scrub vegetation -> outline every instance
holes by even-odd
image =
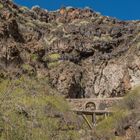
[[[15,140],[45,140],[56,139],[61,140],[70,139],[75,140],[73,139],[78,139],[78,134],[74,129],[78,126],[73,122],[77,120],[76,119],[72,114],[68,112],[69,108],[67,104],[63,98],[59,96],[59,94],[48,85],[47,85],[45,80],[26,77],[20,77],[22,78],[14,79],[10,80],[10,79],[0,81],[0,139]],[[70,115],[65,115],[65,114],[69,114]]]

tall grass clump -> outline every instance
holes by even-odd
[[[76,126],[74,121],[75,119],[71,113],[69,113],[69,108],[67,104],[63,98],[53,89],[47,84],[45,80],[28,77],[20,77],[22,78],[10,80],[12,79],[0,80],[0,139],[3,140],[51,140],[55,139],[60,140],[76,140],[79,135],[75,130]],[[70,129],[69,125],[74,126]]]
[[[114,105],[112,108],[112,110],[114,113],[106,119],[105,119],[99,123],[98,127],[97,125],[96,135],[101,138],[103,137],[108,139],[109,140],[117,140],[122,137],[115,137],[122,134],[123,135],[123,133],[128,126],[129,128],[129,119],[131,118],[132,120],[136,118],[133,117],[138,117],[137,115],[133,115],[140,111],[140,86],[138,86],[134,88],[124,97],[124,99],[119,102],[120,103]],[[121,134],[117,134],[120,132]]]

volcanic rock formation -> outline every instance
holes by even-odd
[[[40,77],[45,77],[49,79],[51,86],[57,89],[63,95],[68,98],[98,97],[110,97],[123,96],[127,90],[129,90],[134,86],[140,83],[140,21],[123,21],[108,17],[103,16],[87,8],[83,9],[71,8],[63,8],[57,11],[50,12],[46,10],[36,7],[29,9],[25,7],[18,6],[7,0],[0,0],[0,74],[0,78],[5,78],[8,76],[19,76],[23,74]]]

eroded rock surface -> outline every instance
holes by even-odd
[[[0,77],[5,78],[8,76],[19,76],[23,74],[27,74],[31,76],[40,76],[48,78],[51,85],[64,95],[64,96],[72,98],[93,97],[106,97],[123,96],[127,90],[140,83],[140,21],[122,21],[108,17],[105,17],[89,9],[63,8],[57,11],[51,12],[42,9],[38,7],[33,7],[31,10],[24,7],[17,6],[8,0],[0,0],[1,7],[0,12]]]

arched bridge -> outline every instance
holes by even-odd
[[[114,104],[119,104],[122,100],[124,98],[120,97],[118,98],[89,98],[73,99],[67,99],[68,102],[71,108],[71,111],[73,111],[80,115],[82,115],[84,120],[85,120],[88,125],[90,129],[92,129],[97,125],[96,116],[97,115],[104,115],[105,117],[105,118],[109,115],[113,113],[114,112],[110,109],[113,105]],[[90,122],[86,116],[87,115],[91,115],[92,117],[92,123],[90,123]]]
[[[75,110],[76,112],[76,110],[79,111],[93,111],[97,110],[95,111],[100,110],[109,110],[109,108],[111,108],[113,104],[118,104],[116,103],[122,102],[120,101],[124,98],[120,97],[117,97],[119,98],[89,98],[73,99],[67,99],[68,102],[70,106],[73,111]]]

